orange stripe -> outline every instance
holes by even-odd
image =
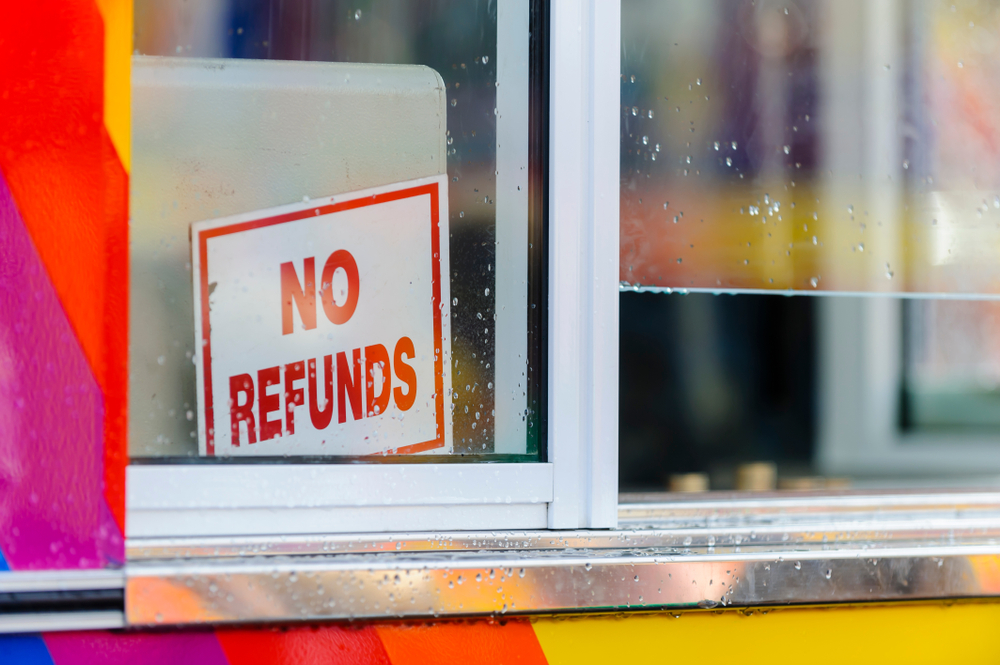
[[[381,624],[374,626],[393,665],[461,664],[466,665],[546,665],[547,662],[530,623],[525,620],[495,620],[461,621],[413,624]]]

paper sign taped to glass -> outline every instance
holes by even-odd
[[[196,329],[200,454],[210,456],[350,456],[451,452],[447,177],[437,176],[192,224],[192,259]]]

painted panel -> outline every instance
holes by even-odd
[[[100,11],[93,0],[46,0],[7,6],[0,31],[0,171],[0,239],[0,452],[0,549],[11,570],[118,566],[123,559],[125,394],[127,377],[127,173],[118,154],[127,152],[128,79],[131,3],[124,0],[102,0]],[[105,89],[105,72],[116,72]]]

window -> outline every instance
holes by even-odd
[[[991,86],[997,23],[987,3],[715,2],[699,3],[623,1],[621,150],[622,168],[621,275],[623,288],[622,343],[622,486],[627,489],[768,489],[918,488],[993,483],[1000,450],[993,398],[995,265],[1000,185],[990,147],[999,120]]]
[[[614,477],[594,481],[587,452],[593,436],[577,422],[586,406],[546,396],[553,382],[583,382],[577,366],[595,342],[561,311],[578,312],[595,289],[578,278],[594,266],[577,256],[560,263],[559,236],[593,244],[569,198],[583,199],[582,172],[566,178],[556,164],[581,155],[548,156],[546,5],[518,0],[491,4],[365,2],[359,7],[325,3],[137,3],[133,93],[130,445],[128,535],[133,538],[445,529],[612,525],[614,518]],[[591,142],[578,105],[563,115],[577,135],[553,138],[581,149]],[[574,96],[588,105],[598,89],[573,89],[552,99],[555,107]],[[555,52],[552,68],[580,65]],[[615,298],[609,271],[603,300]],[[582,53],[590,42],[563,45]]]

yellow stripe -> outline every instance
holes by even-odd
[[[535,632],[550,665],[577,664],[720,662],[759,663],[838,663],[916,664],[921,663],[1000,662],[1000,603],[969,602],[950,605],[936,604],[892,605],[773,610],[764,615],[757,613],[747,616],[738,611],[682,613],[678,619],[663,613],[638,615],[540,619],[534,623]]]
[[[105,29],[104,72],[104,124],[124,168],[127,174],[130,168],[130,68],[132,47],[133,21],[133,0],[95,0],[102,17]]]

